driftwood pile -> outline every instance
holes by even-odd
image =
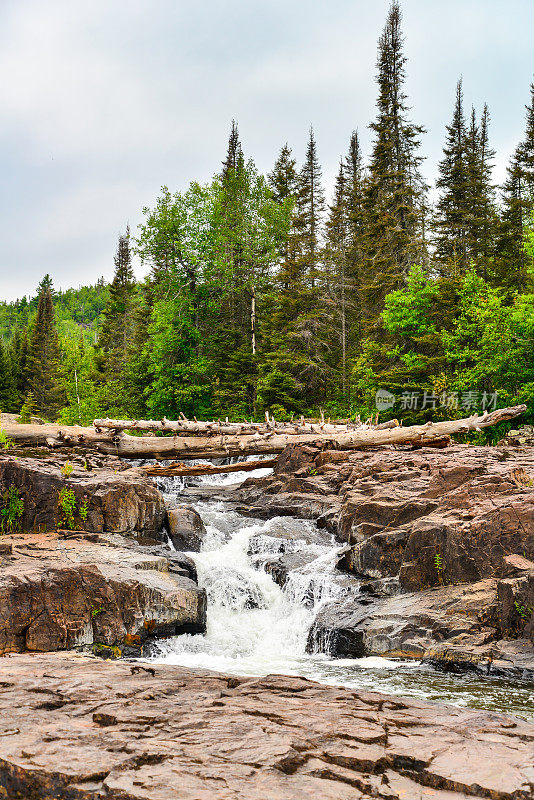
[[[85,448],[130,459],[165,459],[179,457],[183,459],[210,459],[270,454],[277,455],[289,444],[318,444],[338,450],[366,449],[386,445],[402,445],[443,447],[449,443],[451,435],[477,430],[520,416],[526,409],[525,404],[459,419],[404,427],[396,419],[379,425],[377,418],[361,421],[341,423],[323,419],[316,423],[303,420],[288,422],[277,422],[267,415],[264,423],[189,420],[184,417],[177,421],[161,420],[124,420],[96,419],[91,427],[48,425],[3,424],[4,433],[16,443],[34,446]],[[177,465],[175,474],[202,474],[185,471],[184,465]],[[239,465],[229,465],[236,469],[250,468],[250,461]],[[144,435],[130,435],[128,431],[138,434]],[[232,471],[227,468],[218,471]]]

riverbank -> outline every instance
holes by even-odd
[[[71,654],[13,655],[0,660],[0,794],[8,798],[37,797],[41,800],[92,800],[103,796],[123,800],[282,800],[301,800],[307,796],[327,800],[355,800],[371,798],[423,800],[430,796],[438,800],[490,797],[496,800],[530,800],[534,795],[534,725],[509,717],[324,686],[299,678],[272,676],[260,679],[235,677],[161,665],[113,663]]]

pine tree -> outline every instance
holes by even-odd
[[[526,106],[527,116],[525,137],[515,150],[508,168],[508,177],[502,188],[503,202],[502,221],[498,249],[498,279],[500,284],[512,290],[526,291],[532,280],[528,270],[528,261],[523,246],[526,227],[529,223],[534,206],[534,83],[531,83],[531,105]]]
[[[114,259],[115,267],[114,277],[109,289],[109,295],[104,314],[104,320],[99,338],[99,346],[103,354],[103,369],[106,386],[106,399],[110,407],[119,409],[125,405],[125,368],[128,350],[132,338],[133,318],[133,308],[136,284],[131,261],[130,232],[128,226],[125,234],[119,236],[118,248]]]
[[[325,210],[325,204],[324,191],[322,185],[322,173],[318,158],[316,143],[312,127],[310,130],[308,142],[304,163],[299,175],[296,224],[299,238],[299,259],[301,271],[310,286],[314,288],[318,279],[320,268],[321,240]]]
[[[463,107],[463,98],[462,79],[457,82],[454,111],[452,121],[447,127],[447,135],[443,159],[439,165],[439,177],[436,184],[441,193],[436,206],[435,235],[435,259],[441,274],[446,275],[458,268],[463,272],[468,266],[467,227],[468,183],[466,146],[467,133]]]
[[[11,412],[17,410],[17,393],[13,365],[12,354],[10,349],[0,338],[0,411]]]
[[[28,344],[27,369],[27,385],[32,394],[37,408],[47,418],[55,419],[64,399],[64,389],[60,377],[60,351],[51,292],[49,288],[40,294],[36,318],[31,333]]]
[[[399,4],[394,0],[391,6],[383,33],[379,40],[377,81],[379,89],[377,119],[370,126],[375,135],[368,176],[365,183],[366,243],[365,265],[362,271],[362,309],[367,330],[376,324],[385,296],[389,291],[402,286],[410,266],[421,257],[422,243],[419,205],[423,184],[419,170],[421,159],[417,154],[423,128],[408,121],[407,97],[404,91],[406,57],[403,53],[403,38],[401,32],[401,14]]]

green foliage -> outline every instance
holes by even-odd
[[[0,449],[7,449],[12,446],[13,442],[11,438],[7,436],[4,430],[0,428]]]
[[[19,489],[12,485],[4,492],[2,497],[3,505],[0,511],[1,518],[0,529],[3,532],[12,532],[20,530],[21,521],[24,511],[24,501],[20,494]]]
[[[89,501],[85,500],[80,504],[78,512],[80,517],[84,524],[86,523],[88,515],[88,502]]]
[[[61,469],[61,473],[64,477],[68,477],[73,471],[74,468],[72,464],[67,460]]]
[[[36,318],[32,328],[28,344],[28,370],[27,382],[37,405],[46,418],[55,419],[64,399],[64,390],[60,378],[60,349],[51,291],[42,289],[39,299]]]
[[[58,494],[58,506],[61,516],[59,521],[59,525],[64,528],[70,530],[75,530],[75,520],[77,501],[74,491],[70,488],[66,487],[62,487]]]
[[[534,612],[533,608],[520,603],[518,601],[514,601],[514,606],[517,613],[520,618],[525,622],[529,620]]]
[[[32,416],[38,415],[38,410],[37,410],[32,392],[30,391],[27,396],[21,408],[17,421],[22,424],[30,424]]]

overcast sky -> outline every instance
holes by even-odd
[[[204,181],[220,168],[232,117],[238,122],[245,155],[254,158],[261,172],[270,170],[281,145],[287,141],[301,160],[310,124],[314,126],[327,189],[331,187],[341,154],[346,152],[351,131],[358,127],[366,153],[371,142],[367,126],[374,115],[376,47],[390,0],[89,0],[0,0],[0,162],[2,209],[0,217],[0,299],[11,299],[32,292],[43,273],[50,272],[56,287],[66,288],[112,276],[117,236],[129,224],[134,230],[141,218],[143,206],[152,205],[162,184],[178,190],[194,179]],[[443,141],[444,127],[451,117],[456,80],[463,75],[466,106],[488,103],[492,117],[491,142],[497,151],[496,180],[502,180],[508,158],[525,129],[525,111],[534,70],[534,0],[402,0],[408,78],[407,85],[413,120],[428,128],[423,141],[426,178],[434,179]]]

